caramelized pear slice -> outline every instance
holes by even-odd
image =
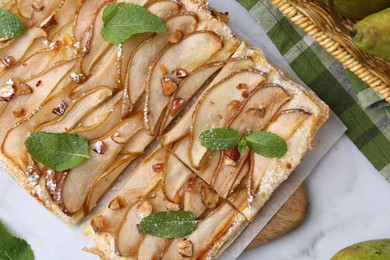
[[[189,73],[207,61],[213,53],[222,48],[223,44],[222,39],[216,33],[209,31],[197,31],[185,37],[181,42],[165,49],[149,71],[146,89],[145,105],[144,106],[145,128],[153,135],[157,134],[160,119],[169,101],[169,97],[164,95],[162,85],[162,81],[164,77],[170,78],[174,70],[181,69]],[[176,53],[180,53],[179,57]]]
[[[101,198],[107,191],[112,184],[123,171],[135,158],[135,156],[123,157],[119,156],[119,158],[114,162],[112,166],[107,169],[95,182],[92,186],[88,193],[84,206],[84,215],[87,216],[90,212],[97,204]]]
[[[2,128],[7,130],[14,126],[20,119],[16,117],[10,117],[15,109],[22,107],[24,108],[25,114],[27,117],[31,117],[31,115],[42,107],[45,100],[50,93],[56,86],[59,81],[64,77],[75,64],[75,60],[72,61],[64,62],[52,68],[47,72],[30,80],[25,83],[29,86],[34,86],[32,94],[17,96],[15,97],[7,103],[3,111],[0,115],[0,120],[2,123]],[[2,131],[0,134],[0,144],[2,144],[7,131]],[[37,84],[37,82],[41,82],[40,87],[35,87]]]
[[[154,140],[154,137],[147,134],[147,132],[143,129],[141,129],[130,138],[130,140],[126,143],[121,152],[121,154],[132,155],[138,155],[144,152],[145,148]]]
[[[194,168],[198,168],[204,155],[208,151],[205,147],[201,145],[198,139],[199,135],[208,129],[213,128],[224,127],[234,112],[234,110],[229,108],[233,102],[240,102],[246,98],[253,89],[259,84],[266,79],[265,75],[259,71],[250,69],[234,73],[220,83],[215,85],[203,93],[199,101],[196,105],[195,109],[192,115],[192,119],[190,129],[190,140],[188,154],[191,164]]]
[[[115,235],[115,245],[116,253],[120,256],[124,257],[129,256],[134,256],[137,254],[137,250],[140,243],[141,243],[145,233],[139,231],[137,227],[140,223],[143,218],[137,213],[138,209],[147,203],[151,205],[149,201],[145,201],[139,201],[132,206],[128,211],[126,215],[122,221]]]
[[[77,124],[84,116],[92,111],[108,98],[112,95],[112,91],[109,87],[102,86],[90,90],[79,98],[73,101],[65,111],[64,114],[45,124],[41,126],[38,130],[48,132],[67,132],[71,129],[73,129]]]
[[[163,19],[175,14],[179,12],[180,7],[178,3],[174,1],[166,0],[162,1],[158,1],[154,3],[153,3],[147,8],[150,12]]]
[[[111,109],[112,111],[103,118],[102,116],[102,121],[90,126],[88,126],[76,128],[71,131],[72,133],[76,133],[82,136],[86,139],[88,140],[92,140],[96,139],[101,136],[102,136],[108,132],[113,128],[120,122],[121,118],[121,101],[117,101]]]
[[[81,209],[89,191],[95,181],[109,166],[115,159],[127,141],[135,132],[142,128],[142,114],[137,113],[127,119],[117,126],[115,128],[100,139],[95,141],[90,144],[90,150],[89,152],[90,158],[78,167],[71,169],[65,181],[61,192],[65,208],[71,213],[75,213]],[[97,141],[104,142],[106,150],[103,155],[92,150]]]
[[[165,196],[169,201],[176,203],[180,203],[180,199],[177,195],[192,174],[192,171],[185,166],[176,156],[169,152],[168,153],[164,165],[163,169],[162,184],[162,189]]]
[[[43,0],[39,1],[31,0],[17,0],[18,7],[18,11],[23,17],[28,19],[28,25],[35,25],[40,26],[43,21],[52,14],[57,12],[60,7],[64,4],[65,0]]]
[[[96,13],[106,0],[85,0],[87,1],[83,1],[79,11],[78,12],[75,20],[73,32],[76,41],[81,42],[83,39],[85,33],[89,30],[95,19]]]
[[[162,171],[153,172],[153,166],[164,162],[166,153],[163,149],[159,149],[155,151],[146,159],[135,168],[132,175],[125,182],[123,187],[120,192],[120,197],[124,206],[123,208],[114,210],[107,208],[104,213],[105,225],[103,231],[108,232],[115,232],[118,228],[129,209],[141,198],[144,197],[152,191],[160,183],[162,175]],[[146,175],[149,178],[145,178]]]
[[[150,65],[168,44],[168,40],[169,34],[177,31],[178,30],[186,34],[193,32],[196,29],[197,19],[194,14],[184,13],[179,13],[167,19],[165,23],[168,31],[168,34],[164,35],[157,35],[144,41],[144,42],[137,46],[132,55],[129,61],[127,76],[125,87],[129,90],[130,97],[130,101],[134,106],[144,92],[145,88],[147,71]]]
[[[40,28],[36,27],[32,27],[31,29],[27,30],[24,34],[19,37],[18,37],[9,45],[6,48],[0,49],[0,60],[4,60],[8,58],[12,57],[13,62],[17,62],[23,57],[34,40],[46,37],[46,32]],[[3,63],[0,62],[0,73],[1,71],[1,66],[2,68]],[[10,68],[11,66],[15,64],[10,64]]]
[[[73,25],[75,21],[75,17],[77,17],[78,12],[80,9],[82,4],[86,2],[98,2],[96,1],[90,1],[70,0],[65,0],[65,2],[63,5],[58,11],[55,16],[56,17],[60,19],[56,19],[56,25],[48,29],[48,38],[51,39],[55,38],[60,37],[62,32],[64,31],[68,31],[68,27],[72,26]]]

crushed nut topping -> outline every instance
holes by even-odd
[[[208,208],[212,208],[216,207],[219,201],[219,197],[217,193],[216,193],[208,187],[204,185],[202,185],[201,190],[201,199],[203,204]]]
[[[191,257],[193,254],[193,245],[191,241],[186,239],[183,239],[183,240],[177,243],[176,246],[178,250],[180,255],[183,257]]]
[[[180,205],[172,202],[167,202],[166,206],[165,206],[167,210],[172,211],[176,211],[180,210]]]
[[[242,91],[241,95],[243,98],[247,98],[249,96],[249,92],[247,91]]]
[[[137,215],[141,218],[144,218],[152,214],[152,210],[153,210],[151,203],[148,201],[142,201],[137,207],[136,211]]]
[[[82,73],[78,74],[74,72],[71,72],[69,76],[75,83],[81,83],[85,82],[86,78],[87,77],[83,74]]]
[[[176,98],[172,103],[170,110],[171,117],[172,116],[174,116],[180,111],[183,106],[185,102],[182,98]]]
[[[236,166],[236,162],[234,161],[228,157],[224,159],[224,165],[231,166]]]
[[[156,164],[155,164],[152,166],[153,170],[153,172],[162,172],[164,167],[164,164],[162,163],[158,163]]]
[[[124,206],[124,202],[122,198],[118,196],[118,197],[115,198],[109,203],[108,208],[112,210],[118,210],[123,208]]]
[[[227,108],[229,111],[236,110],[238,108],[241,103],[241,102],[237,100],[235,100],[231,101],[227,106]]]
[[[176,43],[180,42],[183,37],[183,33],[179,30],[174,31],[176,32],[170,34],[168,37],[168,42],[176,44],[174,43]]]
[[[22,117],[24,114],[24,109],[21,107],[18,108],[13,111],[14,116],[18,118]]]
[[[227,150],[223,151],[224,156],[225,156],[229,158],[235,162],[237,162],[240,157],[240,152],[239,154],[238,147],[236,146],[233,147]]]
[[[172,74],[173,75],[179,79],[182,79],[188,76],[188,74],[186,70],[182,69],[177,69],[173,71]]]
[[[53,107],[52,113],[57,115],[60,116],[64,114],[67,108],[67,104],[63,101],[61,101],[54,109]]]
[[[38,80],[36,84],[36,87],[40,87],[42,84],[42,80]]]
[[[95,232],[95,233],[99,234],[103,231],[104,225],[104,219],[102,215],[99,215],[97,216],[91,220],[91,225]]]
[[[248,86],[246,84],[242,83],[239,84],[235,87],[240,90],[244,90],[242,89],[247,90],[248,88]]]
[[[170,96],[171,95],[177,90],[178,86],[176,82],[172,79],[169,77],[163,77],[161,80],[163,94],[166,96]]]
[[[10,85],[6,84],[6,85],[0,87],[0,101],[7,101],[11,100],[15,93],[15,92],[14,88]]]
[[[104,142],[99,140],[100,141],[97,141],[94,145],[92,149],[93,151],[99,154],[104,154],[105,143]]]
[[[41,23],[40,28],[43,28],[41,29],[46,30],[55,25],[57,25],[57,22],[55,16],[54,18],[54,14],[52,14]]]
[[[7,68],[10,68],[14,63],[15,65],[15,60],[13,56],[8,56],[8,57],[0,59],[1,63]]]
[[[34,10],[37,12],[41,12],[44,8],[44,6],[41,0],[34,0],[31,5],[31,6],[33,9]]]

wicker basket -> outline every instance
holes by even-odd
[[[303,29],[307,33],[311,36],[331,54],[365,82],[390,104],[390,63],[381,58],[364,53],[355,46],[351,38],[339,30],[331,17],[329,10],[315,3],[311,0],[269,0],[274,5],[297,25]],[[340,16],[342,23],[349,29],[353,28],[354,22]]]

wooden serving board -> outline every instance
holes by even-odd
[[[306,218],[310,204],[305,184],[303,183],[289,199],[282,207],[278,212],[270,221],[254,240],[249,245],[246,250],[258,247],[278,238],[279,238],[295,229],[303,223]]]

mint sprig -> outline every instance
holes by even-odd
[[[89,149],[88,142],[82,137],[80,135],[68,133],[52,133],[39,131],[30,135],[25,141],[25,145],[28,151],[35,160],[52,169],[58,171],[62,171],[74,168],[84,162],[85,159],[89,158]]]
[[[0,39],[2,39],[6,40],[14,38],[24,33],[26,30],[23,25],[21,21],[18,17],[7,10],[5,10],[0,8]]]
[[[280,137],[275,134],[269,132],[259,131],[254,131],[246,136],[241,136],[239,132],[233,129],[229,128],[214,128],[204,131],[206,132],[201,133],[198,139],[203,146],[210,150],[226,150],[231,148],[237,146],[240,153],[244,153],[247,147],[251,148],[254,152],[261,155],[265,157],[274,158],[279,158],[285,155],[287,151],[287,145],[285,141]]]
[[[15,260],[19,259],[22,260],[32,260],[34,259],[34,255],[32,250],[30,246],[25,240],[15,237],[6,229],[4,225],[0,222],[0,259],[6,259]]]
[[[106,41],[116,45],[121,43],[138,33],[152,32],[160,34],[166,34],[167,30],[165,25],[161,19],[143,7],[134,4],[126,3],[114,3],[107,5],[103,12],[103,27],[101,31],[102,36]]]
[[[239,132],[233,129],[229,128],[211,128],[202,133],[199,137],[199,140],[201,144],[205,147],[210,150],[226,150],[233,147],[237,145],[241,138],[241,136]]]
[[[140,230],[150,235],[161,238],[178,238],[183,237],[192,233],[196,230],[197,226],[196,216],[193,212],[187,211],[162,211],[144,218],[141,222],[139,226]]]

